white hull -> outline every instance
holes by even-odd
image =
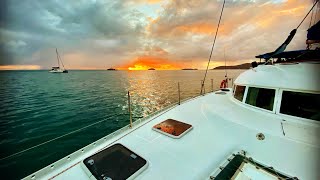
[[[231,154],[237,152],[246,152],[246,156],[253,159],[266,167],[273,167],[276,171],[293,178],[307,180],[320,179],[320,140],[320,125],[318,121],[284,115],[279,113],[281,96],[284,90],[290,90],[290,87],[295,88],[298,82],[304,83],[303,87],[319,93],[319,87],[307,83],[306,79],[314,79],[309,76],[315,69],[320,68],[319,64],[307,65],[295,65],[263,66],[247,71],[234,82],[241,84],[242,78],[246,76],[252,80],[256,80],[257,85],[267,87],[258,83],[261,74],[269,76],[274,75],[278,77],[278,73],[287,71],[286,75],[290,75],[289,70],[293,74],[297,73],[294,69],[301,71],[299,79],[289,77],[291,83],[288,88],[280,87],[276,89],[274,107],[272,111],[263,110],[249,105],[234,98],[232,90],[228,92],[215,92],[189,100],[179,105],[175,105],[145,119],[139,120],[133,123],[133,128],[125,127],[92,143],[87,146],[27,177],[24,179],[92,179],[82,165],[82,161],[88,157],[114,144],[119,143],[127,147],[147,160],[149,165],[136,179],[208,179],[215,176],[225,167],[224,163]],[[153,130],[153,126],[167,119],[175,119],[192,125],[193,129],[178,140],[170,137]],[[261,174],[254,173],[253,179],[263,179]],[[247,166],[248,171],[256,170]],[[265,179],[277,179],[270,176]],[[263,141],[258,135],[263,134]],[[264,78],[261,83],[265,82]]]
[[[127,126],[116,132],[107,136],[52,164],[54,168],[47,167],[35,173],[35,177],[43,179],[85,179],[90,179],[81,166],[81,161],[87,157],[115,143],[120,143],[138,153],[148,161],[150,165],[137,179],[177,179],[208,179],[231,153],[238,151],[245,150],[247,154],[257,160],[275,168],[292,176],[296,176],[302,179],[310,180],[319,178],[320,173],[315,167],[320,167],[319,146],[293,140],[283,136],[280,123],[283,120],[275,115],[266,113],[262,114],[253,110],[243,107],[239,107],[239,103],[231,99],[231,95],[223,96],[212,93],[203,97],[196,98],[179,106],[176,106],[163,113],[159,116],[152,117],[138,124],[139,122],[134,123],[134,128],[130,130]],[[152,126],[168,118],[178,119],[191,124],[195,127],[182,138],[177,140],[164,135],[152,130]],[[261,141],[257,140],[256,135],[262,131],[266,137],[266,141]],[[297,131],[292,134],[304,136],[302,132]],[[31,179],[32,174],[25,179]],[[301,167],[306,165],[310,168]]]
[[[55,69],[53,70],[48,71],[51,73],[68,73],[68,71],[67,70],[57,69]]]

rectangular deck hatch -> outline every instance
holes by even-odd
[[[219,180],[224,180],[228,179],[233,180],[247,180],[251,179],[268,180],[297,180],[299,179],[295,177],[291,177],[273,168],[274,167],[264,165],[256,161],[250,157],[245,156],[239,153],[237,154],[233,154],[224,162],[222,164],[210,177],[210,179]]]
[[[144,170],[147,168],[147,161],[129,149],[124,146],[120,144],[115,144],[83,160],[82,165],[88,175],[92,178],[93,174],[93,179],[104,180],[112,180],[133,179]]]
[[[156,131],[166,135],[173,138],[180,138],[187,133],[193,128],[192,125],[186,123],[171,119],[168,119],[158,124],[154,125],[152,129]]]

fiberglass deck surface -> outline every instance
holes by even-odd
[[[117,137],[107,141],[102,145],[87,153],[82,157],[74,160],[62,168],[52,172],[44,178],[63,179],[89,179],[89,177],[84,171],[79,162],[103,148],[104,148],[116,143],[120,143],[147,160],[149,164],[146,170],[141,173],[136,179],[207,179],[231,153],[242,150],[245,150],[248,154],[258,161],[266,165],[272,166],[283,173],[303,179],[316,179],[320,177],[317,167],[319,167],[319,146],[306,144],[283,137],[280,123],[281,119],[277,118],[275,114],[269,113],[260,114],[260,112],[244,107],[231,98],[229,91],[226,95],[216,94],[212,93],[205,96],[194,99],[174,108],[140,127],[118,140]],[[192,125],[193,129],[178,140],[162,134],[153,130],[151,127],[167,119],[175,119]],[[257,140],[256,135],[261,132],[267,137],[262,141]],[[294,156],[297,154],[302,154],[305,156]],[[119,137],[124,135],[120,133]]]

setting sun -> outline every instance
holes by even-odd
[[[134,67],[128,67],[128,70],[149,70],[147,69],[152,68],[147,66],[141,65],[134,65]]]
[[[173,61],[168,60],[168,59],[156,56],[147,56],[143,55],[145,56],[139,56],[129,63],[123,66],[119,67],[116,68],[118,69],[137,70],[147,70],[151,68],[155,68],[157,70],[175,70],[183,68],[183,65],[184,64]]]

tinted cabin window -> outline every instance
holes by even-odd
[[[235,89],[234,97],[240,101],[242,101],[244,95],[245,87],[246,86],[236,86],[236,91]]]
[[[280,109],[280,113],[310,119],[316,120],[320,121],[320,94],[316,94],[306,93],[297,92],[283,91],[281,105]]]
[[[275,90],[273,89],[257,88],[253,87],[249,87],[246,100],[246,103],[254,106],[268,110],[273,110],[274,99],[275,95]]]

